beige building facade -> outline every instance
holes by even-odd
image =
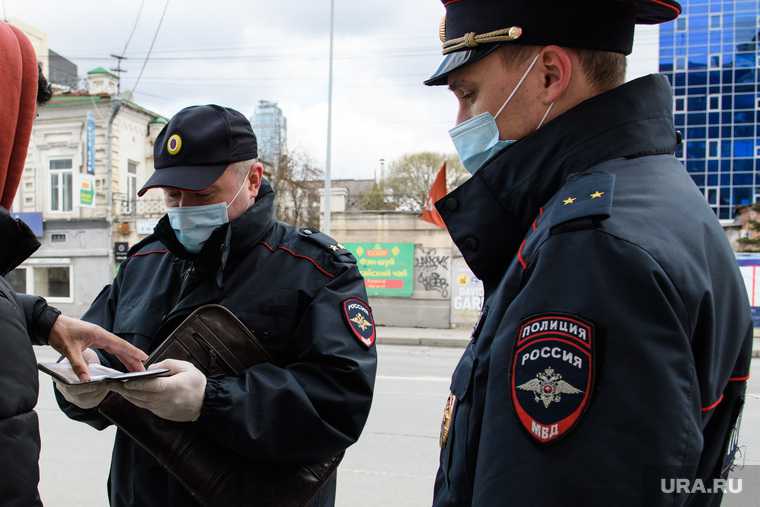
[[[102,287],[110,282],[120,259],[126,249],[150,233],[157,220],[165,211],[161,191],[152,191],[138,201],[136,192],[153,171],[153,143],[167,119],[125,98],[116,97],[118,78],[107,69],[97,68],[87,74],[88,89],[55,94],[49,103],[40,108],[33,130],[24,173],[12,210],[24,219],[39,223],[36,229],[43,247],[9,276],[17,290],[42,295],[67,314],[79,316],[85,311]]]

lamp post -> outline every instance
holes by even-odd
[[[322,228],[326,234],[330,234],[331,230],[331,174],[332,152],[332,112],[333,90],[333,61],[334,39],[334,16],[335,4],[334,0],[330,0],[330,38],[329,61],[328,100],[327,146],[325,170],[325,178],[324,191],[325,195],[324,206],[324,220]]]

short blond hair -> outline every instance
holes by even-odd
[[[625,83],[627,68],[627,58],[623,54],[605,51],[565,48],[578,56],[584,73],[590,84],[600,92],[608,91]],[[510,66],[527,62],[531,58],[535,56],[540,47],[533,46],[504,45],[498,50],[505,65]]]

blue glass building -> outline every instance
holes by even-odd
[[[758,50],[758,37],[760,30],[760,0],[683,0],[684,13],[677,21],[662,26],[660,31],[659,68],[669,79],[675,91],[674,108],[676,125],[685,138],[677,154],[721,220],[734,218],[737,206],[752,204],[760,199],[760,135],[756,123],[760,115],[760,54]]]

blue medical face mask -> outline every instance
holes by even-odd
[[[521,78],[512,92],[503,104],[495,116],[488,112],[477,115],[463,122],[449,131],[450,135],[463,165],[471,174],[475,174],[484,164],[487,160],[517,140],[500,140],[500,134],[496,120],[511,101],[537,63],[540,54],[539,52]],[[536,129],[541,127],[548,116],[554,104],[552,103]]]
[[[171,226],[178,240],[188,252],[195,254],[200,252],[203,245],[217,228],[229,222],[228,209],[237,198],[245,186],[248,180],[247,174],[242,184],[238,191],[230,202],[199,206],[168,208],[167,212]]]

